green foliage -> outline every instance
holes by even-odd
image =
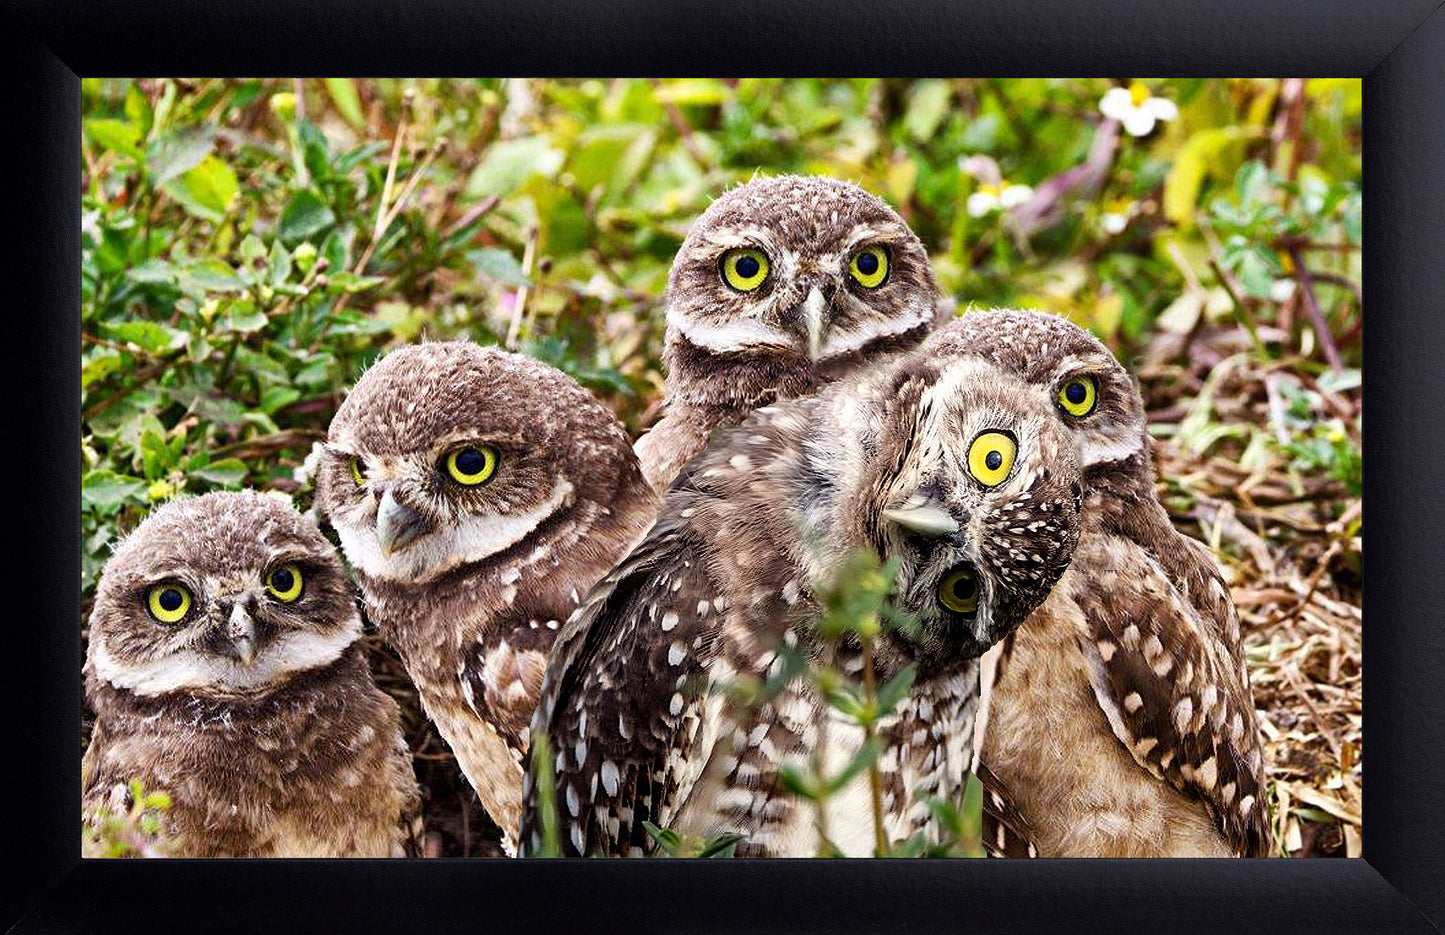
[[[720,833],[703,838],[690,835],[682,835],[672,830],[660,828],[651,822],[643,820],[643,824],[645,829],[658,845],[661,851],[661,856],[673,857],[722,858],[734,856],[737,845],[745,839],[745,835],[734,833]]]
[[[1324,398],[1357,386],[1360,365],[1361,85],[1358,79],[1163,80],[1129,86],[1134,100],[1170,101],[1178,113],[1136,136],[1100,111],[1112,80],[454,80],[94,79],[83,80],[83,593],[87,604],[109,549],[154,506],[178,494],[256,486],[309,502],[305,460],[352,381],[377,357],[400,342],[461,336],[526,352],[570,374],[611,405],[634,433],[652,417],[662,389],[663,294],[671,261],[691,222],[721,190],[761,173],[820,173],[855,181],[893,203],[927,245],[939,285],[963,307],[1026,306],[1064,314],[1097,332],[1127,363],[1146,356],[1160,334],[1186,339],[1204,329],[1242,328],[1252,361],[1297,368],[1301,379],[1280,379],[1286,410],[1269,431],[1220,416],[1215,397],[1229,360],[1213,366],[1176,430],[1179,443],[1196,454],[1235,444],[1246,466],[1266,451],[1282,453],[1296,474],[1332,477],[1359,494],[1360,423]],[[770,676],[729,686],[738,703],[756,704],[796,678],[810,679],[841,714],[871,732],[908,690],[911,669],[875,686],[782,648]],[[868,643],[886,628],[910,626],[890,609],[891,569],[858,562],[820,597],[824,641]],[[880,854],[976,853],[977,789],[962,803],[932,803],[949,843],[881,842]],[[804,796],[824,800],[840,778],[804,763],[786,779]],[[868,743],[844,771],[875,771],[878,744]],[[678,840],[672,850],[700,851],[718,844]]]
[[[798,681],[842,716],[839,720],[862,729],[863,741],[845,764],[830,769],[825,763],[825,740],[805,758],[787,761],[779,768],[779,783],[786,792],[813,806],[820,845],[818,857],[842,856],[829,834],[826,820],[828,801],[866,774],[872,796],[875,857],[983,856],[979,844],[981,801],[977,790],[966,792],[962,801],[950,802],[923,796],[935,817],[936,841],[922,831],[905,841],[891,841],[882,819],[882,778],[877,761],[886,747],[885,730],[914,683],[916,666],[905,666],[880,685],[875,679],[873,649],[878,637],[893,630],[907,632],[917,623],[896,608],[892,600],[897,562],[882,563],[873,553],[861,549],[848,556],[829,581],[815,582],[812,591],[821,612],[812,626],[815,637],[825,650],[816,658],[809,658],[781,643],[775,648],[781,663],[763,684],[744,675],[725,688],[735,703],[756,707]],[[863,663],[860,676],[849,676],[836,662],[839,651],[860,652]],[[669,853],[689,844],[671,831],[648,830]]]
[[[82,448],[86,595],[111,545],[153,505],[177,494],[248,485],[308,496],[302,462],[352,380],[388,346],[426,336],[506,344],[559,366],[612,405],[636,431],[660,396],[661,305],[669,264],[690,222],[722,189],[762,172],[818,172],[855,180],[893,202],[931,249],[940,285],[963,304],[1039,306],[1074,316],[1128,353],[1197,276],[1208,281],[1212,236],[1222,273],[1242,283],[1243,313],[1218,296],[1182,311],[1244,315],[1251,324],[1279,303],[1291,242],[1338,242],[1343,249],[1310,256],[1326,275],[1359,277],[1359,81],[1311,80],[1289,111],[1277,80],[1153,81],[1146,92],[1178,103],[1179,118],[1099,149],[1105,80],[467,80],[318,80],[84,80]],[[1324,313],[1344,332],[1358,312],[1349,293],[1319,282]],[[1027,204],[972,214],[970,198],[1012,185],[1033,195]],[[1293,117],[1282,138],[1271,122],[1282,109]]]
[[[560,816],[556,795],[556,780],[550,748],[549,736],[544,732],[539,732],[532,741],[530,749],[532,768],[537,790],[537,811],[541,845],[535,856],[542,858],[556,858],[561,856],[560,829]]]
[[[131,780],[124,796],[127,810],[120,812],[105,811],[94,824],[86,823],[82,825],[82,857],[154,857],[167,856],[170,848],[165,840],[161,820],[162,813],[171,807],[170,795],[162,791],[145,792],[141,780]]]

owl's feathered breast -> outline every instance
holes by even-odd
[[[398,856],[413,847],[411,822],[419,807],[410,761],[401,738],[399,712],[394,702],[372,684],[359,643],[333,664],[293,678],[287,685],[255,698],[209,698],[178,693],[149,697],[114,688],[91,675],[86,692],[97,715],[97,730],[84,759],[84,803],[89,814],[115,807],[116,787],[139,778],[147,791],[166,790],[173,802],[163,818],[169,834],[187,856]]]

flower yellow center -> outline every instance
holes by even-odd
[[[1149,99],[1150,94],[1147,88],[1140,82],[1135,81],[1130,87],[1131,101],[1134,107],[1140,107]]]

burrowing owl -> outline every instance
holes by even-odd
[[[368,614],[399,653],[425,706],[511,850],[521,809],[522,753],[557,622],[565,620],[584,594],[644,534],[657,504],[616,417],[568,377],[535,360],[463,342],[408,346],[390,353],[359,380],[332,421],[318,478],[318,507],[336,528],[345,553],[359,574]]]
[[[881,200],[850,183],[819,177],[783,176],[752,181],[722,195],[697,220],[674,260],[667,291],[667,326],[664,360],[668,372],[664,418],[636,442],[648,482],[663,490],[683,465],[702,450],[714,428],[739,423],[748,412],[773,400],[809,394],[820,385],[893,352],[914,347],[940,319],[939,303],[925,250],[903,219]]]
[[[747,835],[738,853],[775,856],[812,855],[817,847],[812,814],[779,786],[779,766],[816,749],[835,767],[856,752],[863,737],[799,679],[756,711],[739,706],[720,688],[739,677],[774,673],[781,644],[815,655],[821,648],[811,624],[820,613],[812,583],[830,578],[854,549],[900,560],[897,602],[919,622],[915,632],[880,637],[874,664],[880,681],[915,662],[918,679],[885,730],[888,746],[880,758],[887,832],[896,842],[933,827],[918,790],[950,799],[958,794],[971,758],[979,654],[1036,609],[1066,566],[1077,539],[1081,492],[1077,465],[1068,434],[1020,381],[978,360],[959,361],[942,368],[915,354],[826,388],[817,396],[777,402],[717,438],[674,482],[651,533],[589,596],[566,626],[553,654],[533,730],[549,737],[563,846],[572,854],[636,854],[652,847],[642,821],[701,837],[724,831]],[[866,778],[861,776],[830,801],[827,822],[833,844],[851,855],[872,852],[874,827]],[[539,847],[534,765],[522,833],[524,851]],[[857,647],[844,653],[843,668],[859,671]]]
[[[1155,496],[1153,469],[1141,398],[1130,376],[1101,343],[1064,319],[1029,311],[973,312],[940,328],[920,351],[942,357],[963,355],[983,358],[1021,379],[1075,439],[1085,488],[1084,532],[1070,569],[1048,600],[1022,627],[985,659],[980,758],[999,778],[1027,822],[1042,856],[1267,855],[1271,843],[1261,748],[1235,610],[1217,564],[1204,546],[1176,531]]]
[[[312,523],[277,498],[253,493],[218,493],[170,503],[155,512],[121,543],[102,574],[90,620],[85,692],[97,719],[83,763],[84,807],[92,822],[108,811],[127,809],[127,783],[139,779],[146,791],[166,791],[173,803],[163,814],[163,838],[179,857],[401,856],[411,847],[418,795],[394,702],[374,685],[363,654],[354,593],[333,550]]]

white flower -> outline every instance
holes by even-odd
[[[1270,288],[1270,298],[1277,303],[1282,304],[1290,300],[1295,291],[1295,284],[1294,280],[1281,278],[1274,281]]]
[[[1102,215],[1100,222],[1102,227],[1105,232],[1111,235],[1117,235],[1123,232],[1127,225],[1129,219],[1127,215],[1122,213],[1109,212]]]
[[[1104,116],[1119,121],[1130,135],[1137,137],[1148,135],[1159,121],[1171,121],[1178,117],[1178,109],[1174,102],[1165,98],[1153,97],[1142,83],[1136,81],[1128,88],[1116,87],[1111,89],[1102,97],[1099,107]]]
[[[996,210],[1010,210],[1028,202],[1034,193],[1031,186],[1016,184],[991,184],[985,183],[969,196],[966,202],[966,209],[971,217],[982,217]]]

